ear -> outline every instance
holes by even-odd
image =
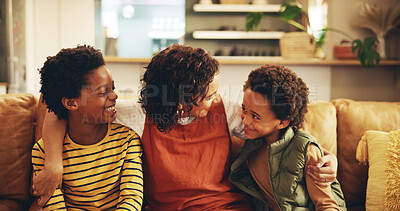
[[[79,110],[78,109],[78,104],[74,98],[68,98],[64,97],[63,99],[62,97],[62,103],[65,108],[71,111]]]
[[[278,126],[276,127],[279,129],[283,129],[287,127],[289,125],[290,121],[288,120],[280,120],[280,122]]]

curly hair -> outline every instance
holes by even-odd
[[[179,104],[184,105],[186,111],[189,111],[196,105],[204,99],[208,91],[209,85],[213,80],[214,76],[219,72],[219,64],[217,60],[213,58],[201,48],[194,48],[177,44],[173,44],[168,47],[154,56],[147,67],[142,79],[142,87],[139,100],[146,115],[151,118],[154,124],[156,124],[159,131],[164,132],[171,130],[173,126],[177,124],[179,117],[177,113]]]
[[[244,88],[244,92],[248,87],[254,92],[262,94],[271,104],[271,109],[279,120],[288,120],[290,121],[289,125],[297,129],[302,128],[305,115],[307,111],[308,98],[309,90],[304,81],[300,78],[291,70],[283,66],[265,65],[254,70],[249,74],[248,79],[245,83]]]
[[[62,98],[76,98],[80,96],[80,92],[85,84],[87,86],[87,77],[94,72],[94,70],[101,66],[105,65],[105,64],[101,51],[95,49],[91,46],[83,45],[79,45],[75,48],[66,48],[62,49],[54,56],[49,56],[43,66],[39,71],[41,76],[41,87],[40,91],[43,96],[42,102],[46,104],[49,112],[53,111],[60,119],[68,119],[68,110],[62,105]]]

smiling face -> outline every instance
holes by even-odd
[[[280,138],[280,130],[286,127],[290,122],[286,120],[283,121],[277,118],[275,114],[272,112],[270,103],[262,94],[255,92],[249,88],[245,90],[243,99],[242,108],[241,118],[245,126],[245,134],[248,139],[254,139],[263,137],[265,141],[269,144],[273,143]]]
[[[209,110],[213,103],[217,103],[220,102],[220,97],[218,93],[217,93],[219,85],[220,79],[219,73],[218,75],[217,73],[214,77],[213,81],[209,85],[207,94],[204,96],[206,96],[202,101],[198,103],[198,106],[194,105],[191,111],[190,110],[190,115],[194,117],[205,117],[208,113]]]
[[[81,95],[77,98],[75,98],[76,106],[71,112],[71,115],[75,115],[76,119],[81,119],[82,123],[91,124],[97,125],[111,122],[115,120],[117,112],[115,108],[116,100],[118,97],[114,90],[114,82],[108,69],[103,65],[98,68],[91,74],[87,76],[87,84],[81,91]]]

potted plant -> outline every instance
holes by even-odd
[[[377,48],[378,40],[372,37],[368,37],[363,41],[357,39],[353,39],[351,36],[344,32],[330,27],[326,27],[320,31],[319,29],[318,37],[314,36],[313,33],[309,33],[310,25],[308,15],[305,11],[302,10],[301,4],[294,0],[290,0],[285,2],[281,5],[281,9],[278,14],[264,14],[260,12],[252,12],[247,14],[246,19],[246,31],[254,30],[258,29],[261,22],[261,19],[265,16],[276,18],[288,23],[296,28],[301,32],[307,36],[314,41],[309,41],[309,43],[315,42],[315,45],[317,49],[321,47],[325,40],[326,31],[333,31],[342,34],[351,40],[352,52],[356,54],[357,58],[363,66],[368,67],[379,65],[380,57],[379,53],[377,52]],[[301,44],[297,40],[297,45]],[[280,43],[280,44],[282,48],[282,43]],[[281,51],[285,49],[281,49]]]

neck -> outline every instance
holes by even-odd
[[[106,136],[108,128],[108,124],[102,124],[94,125],[95,124],[84,123],[81,119],[77,119],[73,118],[75,117],[69,116],[68,123],[68,133],[71,139],[76,143],[83,145],[89,145],[97,143],[100,141]]]
[[[264,136],[264,140],[266,144],[267,142],[268,147],[269,146],[273,143],[279,140],[281,136],[281,134],[280,130],[275,130],[277,131],[274,131],[266,136]]]

